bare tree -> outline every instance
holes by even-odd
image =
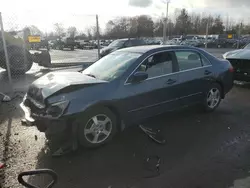
[[[72,26],[68,28],[67,31],[68,35],[73,38],[76,36],[77,31],[76,27]]]
[[[185,9],[176,9],[173,18],[168,23],[168,28],[170,28],[170,35],[184,35],[188,34],[203,35],[206,33],[207,22],[209,25],[209,34],[220,34],[227,33],[236,34],[240,22],[236,23],[233,19],[223,21],[220,15],[209,15],[206,13],[195,13],[189,12]],[[147,15],[140,15],[142,16],[128,17],[118,17],[109,21],[106,25],[104,36],[105,38],[109,38],[116,39],[114,38],[135,37],[143,37],[162,36],[163,26],[163,19],[159,18],[153,21],[151,17]],[[250,33],[250,23],[245,23],[242,28],[242,33]],[[228,25],[227,31],[225,31],[225,25]]]
[[[58,36],[61,37],[64,35],[64,30],[65,30],[62,24],[60,23],[55,23],[54,26],[55,31]]]
[[[34,25],[31,25],[26,27],[29,28],[31,36],[32,35],[38,35],[42,36],[43,34],[43,33],[38,27]]]

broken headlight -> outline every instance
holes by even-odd
[[[50,105],[46,111],[46,114],[51,116],[54,117],[59,117],[63,114],[67,107],[69,103],[69,101],[63,101],[55,103],[54,103]]]

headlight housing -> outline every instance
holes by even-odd
[[[54,103],[49,106],[46,111],[46,114],[53,117],[60,117],[65,111],[68,106],[69,102],[70,101],[62,101],[60,102]]]

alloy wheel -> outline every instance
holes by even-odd
[[[220,92],[218,88],[213,88],[208,92],[207,99],[207,103],[208,107],[212,109],[216,107],[220,101]]]
[[[104,142],[110,135],[112,131],[112,122],[110,118],[104,114],[99,114],[94,116],[88,120],[86,125],[84,129],[84,135],[88,142],[92,143],[93,144],[98,144]]]

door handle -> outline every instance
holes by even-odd
[[[166,83],[166,84],[170,85],[175,83],[177,81],[173,79],[168,79]]]
[[[205,70],[204,74],[207,75],[211,74],[213,72],[206,70]]]

